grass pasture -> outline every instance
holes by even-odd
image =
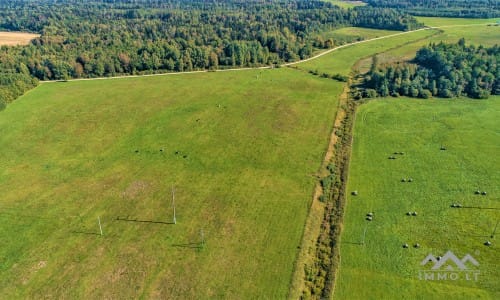
[[[255,70],[42,84],[16,101],[0,114],[0,229],[0,291],[4,298],[115,298],[177,298],[184,299],[207,298],[254,299],[259,297],[278,298],[286,297],[315,181],[313,177],[323,158],[336,109],[341,83],[283,68],[271,70]],[[177,224],[172,225],[171,186],[175,185]],[[102,220],[104,236],[99,236],[98,217]]]
[[[496,299],[500,298],[498,259],[499,230],[491,237],[500,216],[499,185],[500,173],[498,116],[500,112],[500,97],[496,96],[487,101],[457,100],[435,100],[395,99],[375,100],[359,107],[354,132],[354,142],[347,191],[358,191],[358,196],[348,195],[341,242],[341,264],[335,294],[336,299],[441,299],[448,297],[455,299]],[[419,264],[429,254],[442,255],[450,249],[461,259],[469,252],[479,263],[480,274],[478,281],[464,279],[433,281],[419,280],[418,273],[423,267]],[[365,221],[367,212],[374,212],[373,222]],[[488,192],[487,196],[475,195],[477,189]],[[452,203],[460,203],[464,208],[450,208]],[[410,211],[418,211],[417,217],[405,215]],[[482,244],[489,239],[493,246],[487,247]],[[402,182],[401,178],[411,178],[414,182]],[[400,156],[392,153],[401,151],[406,154]],[[441,145],[446,145],[447,151],[440,150]],[[405,243],[409,244],[408,250],[401,247]],[[414,243],[420,243],[420,248],[413,248]],[[395,161],[387,158],[392,155],[396,156]]]
[[[370,39],[389,35],[397,33],[402,31],[397,31],[374,29],[369,28],[353,27],[346,27],[338,29],[328,32],[326,32],[323,36],[324,39],[328,39],[331,38],[336,41],[352,41]]]
[[[39,34],[26,33],[22,32],[1,32],[0,30],[0,46],[5,46],[3,45],[10,46],[21,45],[25,45],[29,44],[29,42],[35,38],[39,37]]]
[[[435,43],[443,42],[450,43],[457,43],[461,38],[465,38],[467,44],[482,45],[488,47],[490,47],[500,43],[500,26],[476,25],[469,26],[445,27],[440,29],[440,33],[425,39],[420,40],[410,43],[401,46],[381,53],[377,55],[379,63],[391,63],[410,60],[415,57],[416,51],[432,42]],[[367,57],[357,63],[356,69],[363,73],[368,71],[372,62],[372,57]],[[433,21],[430,22],[434,24],[437,23],[443,18],[425,18]],[[490,24],[495,19],[488,19]]]
[[[500,21],[500,18],[485,19],[467,18],[456,18],[434,17],[415,17],[419,22],[423,23],[428,26],[436,26],[440,27],[445,26],[469,25],[482,24],[493,24]]]
[[[324,0],[322,1],[329,2],[342,8],[347,8],[345,9],[357,7],[358,6],[363,6],[367,4],[361,1],[353,1],[335,0]]]
[[[313,60],[298,64],[299,68],[312,71],[318,71],[318,73],[323,73],[349,75],[354,64],[363,57],[367,57],[379,53],[426,38],[437,33],[437,30],[421,30],[412,32],[404,33],[395,36],[382,38],[377,40],[363,42],[347,46],[336,50],[328,54]]]

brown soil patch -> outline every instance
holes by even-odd
[[[25,45],[29,44],[30,41],[40,36],[39,34],[26,33],[20,32],[0,32],[0,46],[6,45],[9,46],[21,45]]]
[[[123,198],[133,199],[144,193],[148,189],[149,185],[147,182],[143,181],[135,181],[130,184],[122,194]]]

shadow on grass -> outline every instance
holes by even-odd
[[[96,232],[86,231],[71,231],[71,233],[76,234],[92,235],[102,236],[101,235],[101,234]]]
[[[481,209],[496,210],[500,210],[500,208],[491,207],[487,207],[471,206],[463,206],[460,208],[465,209]]]
[[[197,249],[202,249],[203,247],[201,243],[187,243],[183,244],[172,244],[172,247],[186,248]]]
[[[354,242],[346,241],[342,241],[341,244],[356,245],[364,245],[364,243],[360,242]]]
[[[175,223],[171,222],[156,221],[150,220],[142,220],[125,218],[117,217],[116,220],[117,221],[131,222],[144,223],[159,224],[168,225],[172,225]]]

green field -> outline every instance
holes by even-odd
[[[398,47],[430,36],[437,33],[437,30],[421,30],[419,31],[409,32],[390,37],[383,38],[376,40],[363,42],[358,44],[350,45],[336,50],[328,54],[313,60],[302,63],[298,65],[300,68],[313,71],[317,71],[321,73],[325,72],[331,74],[340,73],[338,74],[348,75],[351,71],[353,65],[361,58],[371,56],[377,53],[384,52],[390,49]]]
[[[380,37],[389,35],[397,33],[402,31],[384,30],[367,28],[355,27],[346,27],[337,29],[323,34],[323,38],[326,39],[332,38],[335,41],[351,41],[362,40]]]
[[[363,6],[367,4],[360,1],[351,1],[333,0],[323,0],[323,1],[332,3],[333,4],[343,8],[353,8],[359,6]]]
[[[469,26],[445,27],[440,29],[440,33],[425,39],[420,40],[383,52],[378,55],[378,63],[389,63],[410,60],[415,57],[416,51],[432,42],[437,43],[441,42],[452,43],[457,43],[460,38],[465,38],[467,44],[481,45],[490,47],[500,43],[500,27],[496,26],[480,25],[473,25]],[[358,68],[361,72],[365,72],[369,70],[372,60],[370,56],[358,63]],[[439,22],[440,18],[425,18],[434,21],[431,23]],[[493,19],[489,19],[489,22],[493,22]]]
[[[342,48],[316,59],[295,65],[299,70],[283,68],[42,84],[0,112],[0,242],[0,298],[140,298],[178,298],[281,299],[287,297],[319,167],[324,157],[343,84],[306,73],[312,71],[348,75],[357,61],[380,52],[391,59],[406,59],[431,41],[456,42],[461,36],[476,44],[498,44],[500,26],[473,26],[416,31]],[[335,296],[342,299],[439,298],[500,298],[497,237],[491,239],[493,247],[482,246],[499,218],[499,209],[450,209],[449,204],[458,202],[465,206],[498,207],[499,188],[498,130],[499,96],[487,101],[389,99],[373,101],[359,108],[348,190],[359,190],[359,196],[348,198],[341,247],[341,264]],[[478,282],[424,282],[417,279],[420,261],[429,253],[440,254],[449,249],[461,257],[468,252],[480,261],[481,278]],[[395,32],[354,28],[345,28],[331,32],[329,37],[374,38]],[[474,22],[488,23],[492,20],[468,20],[433,18],[418,18],[430,26],[469,25]],[[171,187],[175,185],[177,225],[172,224]],[[405,151],[405,155],[393,161],[386,158],[394,151]],[[401,244],[420,242],[420,249],[402,249]],[[364,221],[365,213],[375,211],[374,222]],[[479,188],[488,192],[488,196],[476,196],[472,193]],[[404,216],[409,209],[419,211],[419,217]],[[412,176],[413,183],[400,183],[401,177]],[[104,236],[100,236],[97,218],[102,221]],[[366,227],[365,245],[360,245]],[[443,143],[449,150],[438,150]]]
[[[423,23],[428,26],[449,26],[462,25],[485,24],[491,24],[500,21],[500,18],[488,19],[463,18],[450,18],[428,17],[416,17],[418,21]]]
[[[315,181],[313,177],[323,158],[342,86],[333,80],[311,76],[305,72],[283,69],[191,74],[168,76],[42,84],[0,112],[0,194],[0,233],[2,245],[0,249],[0,289],[3,298],[112,298],[116,299],[139,298],[284,298],[287,293]],[[177,225],[172,224],[171,186],[175,186]],[[102,222],[104,236],[99,235],[98,216]]]
[[[498,117],[500,112],[500,97],[496,96],[487,101],[455,100],[431,100],[397,99],[375,100],[361,106],[358,110],[354,133],[354,142],[347,191],[358,191],[358,196],[348,195],[341,244],[341,267],[334,298],[343,299],[441,299],[448,297],[455,299],[496,299],[500,298],[498,259],[498,229],[494,238],[490,237],[500,217],[499,185],[500,173]],[[442,255],[449,249],[461,258],[469,252],[479,263],[480,275],[478,281],[457,280],[427,281],[418,279],[418,272],[423,268],[419,263],[429,254]],[[365,221],[365,215],[370,212],[374,213],[373,222]],[[450,208],[454,202],[472,208]],[[474,195],[477,189],[488,192],[488,196]],[[394,160],[388,159],[395,152],[405,152]],[[405,215],[410,211],[418,211],[417,217]],[[489,247],[482,245],[487,239],[494,243]],[[414,182],[401,182],[402,178],[411,178]],[[409,244],[408,250],[401,247],[405,243]],[[420,248],[413,248],[414,243],[420,243]],[[440,149],[443,144],[446,148],[445,152]]]

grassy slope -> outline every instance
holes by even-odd
[[[418,21],[423,23],[428,26],[447,26],[460,25],[483,24],[488,24],[495,23],[500,20],[500,18],[486,19],[461,18],[449,18],[429,17],[415,17]]]
[[[420,40],[415,42],[404,45],[382,53],[378,55],[378,63],[385,63],[410,60],[414,58],[416,51],[422,47],[427,45],[432,42],[437,43],[441,42],[456,43],[461,37],[465,38],[467,43],[477,45],[492,46],[500,42],[500,27],[494,26],[480,25],[482,26],[451,27],[441,28],[442,32],[427,39]],[[371,65],[372,61],[371,57],[366,57],[357,64],[357,68],[363,73],[368,71]],[[434,24],[440,20],[440,18],[426,18],[430,24]],[[490,22],[493,20],[489,18]]]
[[[210,73],[144,78],[44,84],[19,99],[0,114],[0,227],[2,246],[0,250],[0,291],[5,298],[61,297],[116,298],[197,298],[204,297],[255,298],[259,296],[282,298],[286,296],[313,188],[313,177],[325,149],[341,85],[333,81],[286,69]],[[139,221],[170,222],[172,217],[170,202],[171,184],[176,186],[177,225]],[[103,221],[104,237],[98,236],[97,216]],[[200,249],[200,229],[205,234],[206,248]]]
[[[437,43],[442,41],[449,43],[456,43],[461,38],[465,38],[466,42],[470,44],[489,46],[493,46],[500,43],[500,27],[494,26],[481,25],[479,26],[457,27],[452,27],[442,28],[443,32],[440,34],[425,40],[419,41],[387,52],[382,55],[385,56],[391,60],[403,60],[412,59],[414,56],[416,51],[422,47],[427,45],[431,42]],[[384,61],[384,58],[379,58],[379,61]],[[435,19],[434,22],[438,22]]]
[[[347,75],[351,72],[351,68],[360,58],[372,55],[376,53],[386,51],[392,48],[400,46],[410,42],[424,38],[436,33],[436,30],[421,30],[423,31],[412,32],[392,37],[389,37],[373,41],[369,41],[339,49],[327,55],[321,56],[321,57],[298,65],[300,68],[314,71],[316,70],[320,73],[326,72],[331,74],[338,73]]]
[[[500,142],[497,122],[500,110],[500,96],[487,101],[455,100],[435,100],[427,101],[406,99],[373,101],[359,108],[354,135],[355,140],[348,187],[348,191],[359,190],[359,197],[348,196],[341,250],[342,260],[341,270],[335,296],[340,299],[382,298],[387,299],[441,299],[449,295],[455,299],[496,298],[500,297],[498,261],[498,235],[494,239],[488,238],[500,216],[498,210],[460,209],[451,209],[449,204],[458,202],[466,206],[500,207],[497,195],[500,191],[498,184],[500,179],[498,149]],[[468,253],[472,254],[480,263],[481,276],[479,282],[451,281],[438,282],[419,281],[417,277],[420,261],[428,254],[443,255],[446,250],[451,250],[461,257]],[[402,249],[402,243],[416,243],[423,245],[420,249]],[[395,160],[386,159],[395,151],[406,151],[405,155]],[[374,221],[370,223],[364,220],[364,215],[370,211],[375,211]],[[474,191],[478,188],[489,192],[489,196],[475,196]],[[419,217],[406,217],[405,212],[414,210],[419,212]],[[411,177],[415,180],[411,183],[400,183],[401,177]],[[359,245],[366,225],[366,246]],[[493,240],[493,247],[486,247],[481,244],[487,239]],[[441,143],[449,146],[447,151],[439,151]]]
[[[327,39],[332,38],[335,40],[342,40],[369,39],[394,34],[402,31],[384,30],[367,28],[355,27],[345,27],[343,28],[337,29],[323,34],[323,38]]]

